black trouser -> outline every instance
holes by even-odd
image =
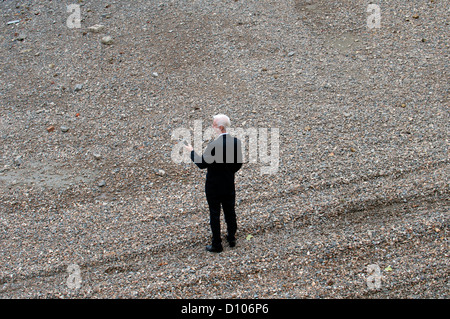
[[[237,228],[236,216],[235,211],[235,191],[226,195],[221,194],[219,195],[212,193],[206,193],[206,196],[209,207],[210,213],[210,223],[212,234],[212,246],[221,246],[220,216],[221,208],[222,206],[224,213],[225,221],[227,225],[227,233],[228,231],[227,239],[228,241],[235,240],[235,235]]]

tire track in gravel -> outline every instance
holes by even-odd
[[[299,248],[298,241],[303,233],[307,233],[309,224],[293,225],[280,229],[271,227],[264,232],[256,234],[260,241],[266,243],[270,242],[275,243],[276,250],[266,251],[263,245],[254,244],[255,253],[252,253],[250,242],[242,241],[239,250],[232,250],[226,249],[221,258],[200,254],[198,259],[206,258],[208,262],[196,268],[196,275],[188,281],[174,282],[157,282],[151,287],[152,291],[151,295],[161,295],[165,297],[176,297],[183,296],[186,290],[194,290],[189,293],[205,291],[214,291],[218,294],[225,292],[225,297],[233,297],[232,289],[228,288],[229,292],[225,288],[234,282],[234,288],[238,285],[244,285],[243,290],[252,290],[244,284],[250,275],[261,279],[261,275],[265,274],[283,273],[286,278],[300,280],[301,267],[297,268],[298,274],[289,262],[297,257],[310,255],[309,251],[317,250],[314,243],[308,243]],[[351,238],[345,238],[337,244],[333,243],[333,236],[320,241],[322,246],[316,254],[316,259],[340,259],[353,254],[363,246],[366,252],[365,259],[376,247],[392,245],[390,239],[376,238],[376,241],[366,238],[358,242]],[[193,248],[163,260],[168,264],[179,262],[184,259],[186,261],[190,255],[196,255],[197,248]],[[412,206],[400,203],[384,207],[377,207],[364,212],[364,215],[369,216],[375,211],[394,211],[404,206]],[[231,260],[240,250],[248,252],[249,257],[242,259],[239,263]],[[408,241],[409,232],[405,232],[395,238],[395,243],[403,244]],[[394,214],[393,225],[400,226],[403,222],[404,214]],[[439,206],[442,200],[430,201],[414,202],[413,206],[433,204]],[[415,229],[415,237],[425,237],[427,229]],[[251,264],[249,268],[242,270],[240,265],[247,262]],[[282,240],[286,246],[285,250],[279,247],[280,240],[273,240],[273,238]],[[330,221],[320,226],[324,228],[329,227]],[[289,282],[283,282],[282,287],[289,287]],[[345,216],[341,216],[335,223],[340,223]],[[286,240],[285,232],[289,232],[291,236]],[[215,268],[218,264],[223,262],[225,266]],[[200,289],[195,288],[202,284],[207,286]],[[300,258],[304,267],[306,262],[304,258]],[[218,296],[212,293],[206,297],[214,297]],[[251,295],[245,295],[241,297],[251,298]],[[207,265],[215,262],[217,263],[209,267]],[[363,237],[364,233],[357,236]],[[272,243],[271,248],[275,248]]]
[[[403,169],[395,169],[389,172],[377,172],[365,175],[355,177],[351,179],[338,178],[333,180],[311,183],[306,182],[304,186],[300,184],[295,187],[284,191],[285,195],[298,195],[299,193],[311,190],[316,191],[325,189],[334,188],[341,186],[344,187],[347,185],[354,185],[366,181],[373,181],[377,179],[383,178],[396,180],[405,177],[413,173],[422,171],[442,168],[446,166],[450,163],[449,160],[442,160],[440,161],[430,162],[425,165]],[[272,195],[258,196],[258,199],[267,200],[282,196],[279,194],[274,194]],[[243,199],[242,202],[248,202],[252,199]]]
[[[448,207],[448,199],[444,199],[448,191],[448,185],[441,190],[433,188],[427,189],[420,194],[411,194],[389,199],[380,198],[375,195],[364,200],[346,204],[328,205],[319,206],[312,210],[306,210],[301,214],[278,214],[270,212],[267,216],[268,220],[262,217],[255,223],[245,223],[241,225],[239,232],[242,238],[245,234],[261,237],[295,231],[299,229],[307,231],[307,227],[330,223],[330,220],[352,219],[357,214],[367,215],[382,210],[393,209],[406,205],[417,207],[427,205],[433,205],[437,207]],[[83,271],[89,274],[89,269],[102,269],[103,274],[121,273],[140,268],[150,260],[162,260],[166,263],[172,262],[166,256],[171,246],[183,248],[172,256],[173,260],[186,260],[193,256],[198,256],[203,244],[203,238],[194,238],[185,234],[196,233],[188,230],[194,226],[189,225],[183,229],[179,240],[166,242],[158,245],[146,245],[146,249],[135,250],[124,254],[105,257],[79,264]],[[306,188],[289,190],[275,195],[262,196],[256,199],[260,202],[264,201],[266,207],[281,197],[292,197],[287,201],[295,201],[301,195],[308,192],[312,194],[318,190],[325,190],[337,187],[341,189],[340,193],[346,193],[348,188],[358,184],[362,181],[372,181],[378,179],[408,180],[409,175],[430,169],[446,168],[448,161],[434,162],[432,167],[424,167],[417,169],[398,171],[393,175],[387,175],[373,174],[356,178],[350,181],[338,180],[326,183],[317,183]],[[13,276],[3,276],[0,280],[0,284],[12,283],[19,287],[23,285],[30,286],[37,279],[59,277],[67,276],[67,265],[59,265],[25,274],[17,273]],[[249,201],[244,199],[238,207],[242,212],[244,221],[249,212],[244,212]],[[192,281],[181,284],[181,287],[189,287],[193,285]],[[204,280],[210,275],[206,274],[193,281]],[[276,272],[276,266],[266,266],[265,270],[270,269]],[[8,293],[15,289],[5,288],[1,293]],[[244,246],[240,249],[245,250],[247,242],[241,239]],[[249,274],[259,273],[254,268]],[[436,196],[437,192],[441,192],[442,197]],[[169,216],[176,220],[179,216]],[[316,212],[324,212],[317,216]],[[282,211],[284,207],[277,207]],[[290,207],[289,202],[285,206]],[[303,210],[300,205],[299,210]]]
[[[278,243],[272,238],[281,238],[287,248],[273,251],[266,251],[263,245],[254,244],[255,253],[251,254],[249,259],[252,266],[241,271],[239,266],[242,262],[229,262],[240,251],[247,251],[252,249],[250,242],[242,240],[238,248],[230,250],[226,248],[221,257],[198,253],[200,243],[190,248],[184,249],[177,254],[168,256],[166,254],[167,246],[161,245],[144,252],[137,251],[126,254],[85,263],[80,265],[84,273],[88,273],[93,269],[100,269],[104,276],[117,275],[142,268],[153,260],[162,260],[159,266],[153,265],[153,273],[164,272],[164,265],[183,261],[187,263],[190,256],[196,256],[197,260],[207,259],[209,263],[215,261],[228,262],[232,268],[219,270],[209,267],[204,263],[195,267],[195,277],[189,281],[176,284],[172,282],[156,283],[152,294],[163,293],[175,288],[181,291],[208,282],[212,279],[220,284],[210,283],[207,289],[224,287],[220,282],[233,282],[242,284],[248,276],[260,276],[269,273],[273,274],[279,272],[292,279],[300,280],[302,276],[296,275],[289,262],[295,256],[301,256],[302,266],[296,270],[302,275],[306,270],[300,271],[305,265],[305,256],[314,255],[317,250],[316,244],[311,242],[299,246],[297,241],[307,232],[311,223],[305,222],[299,224],[294,222],[286,227],[280,228],[270,226],[255,234],[259,239],[261,243],[273,242]],[[321,238],[321,248],[317,254],[323,255],[321,259],[340,259],[353,254],[355,250],[364,247],[368,255],[375,246],[390,245],[389,239],[380,239],[374,245],[373,240],[366,239],[357,243],[345,237],[339,244],[332,244],[333,236],[327,238]],[[67,268],[64,264],[49,270],[44,270],[24,276],[17,275],[14,279],[19,290],[21,285],[29,287],[33,285],[33,279],[47,277],[46,280],[55,283],[61,280],[51,278],[65,276]],[[394,211],[403,206],[425,206],[431,204],[437,206],[448,206],[446,199],[429,200],[425,198],[421,201],[416,201],[412,204],[396,203],[381,207],[375,207],[359,213],[369,217],[373,212],[386,211]],[[401,224],[405,216],[399,213],[393,220],[395,225]],[[333,223],[342,223],[345,218],[355,219],[341,214]],[[403,237],[396,238],[396,242],[402,244],[407,240],[407,233],[403,233]],[[393,285],[390,289],[413,284],[409,281]],[[361,295],[349,293],[352,297],[370,296],[374,295],[366,291]],[[426,230],[420,229],[414,234],[418,237],[424,237]],[[320,223],[321,228],[329,228],[330,220]],[[16,289],[5,289],[3,293],[11,292]],[[286,232],[290,233],[289,239],[282,235]],[[1,284],[11,281],[2,278]],[[294,273],[288,276],[285,272],[290,271]],[[148,255],[153,251],[150,260]],[[261,262],[260,266],[254,265]],[[233,296],[231,292],[228,297]],[[243,259],[244,264],[247,259]],[[287,281],[284,285],[288,285]]]

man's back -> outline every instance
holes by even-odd
[[[208,193],[224,194],[225,193],[234,192],[234,174],[242,167],[242,156],[241,141],[229,134],[222,134],[208,145],[202,157],[194,152],[191,152],[191,158],[197,166],[201,169],[207,168],[205,191]]]

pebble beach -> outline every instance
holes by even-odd
[[[449,298],[449,52],[449,3],[441,0],[374,1],[380,12],[368,11],[369,1],[290,0],[166,1],[74,1],[74,11],[68,11],[69,2],[24,0],[0,2],[0,298],[5,299],[101,298],[288,299],[320,298],[443,299]],[[173,161],[174,131],[183,127],[192,133],[197,122],[206,131],[216,113],[228,114],[234,128],[252,129],[280,134],[276,171],[264,175],[260,169],[267,165],[259,147],[256,162],[247,160],[236,176],[237,245],[215,255],[204,250],[210,242],[209,212],[204,192],[205,172],[192,163]],[[381,19],[375,28],[368,19],[375,12]],[[222,230],[225,238],[226,228],[222,218]]]

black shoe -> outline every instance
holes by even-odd
[[[206,250],[210,252],[219,253],[223,251],[223,247],[222,246],[218,246],[208,245],[206,246]]]
[[[230,247],[235,247],[236,245],[236,240],[229,240],[228,242]]]
[[[232,237],[227,236],[227,240],[230,247],[235,247],[236,243],[236,240],[234,236]]]

